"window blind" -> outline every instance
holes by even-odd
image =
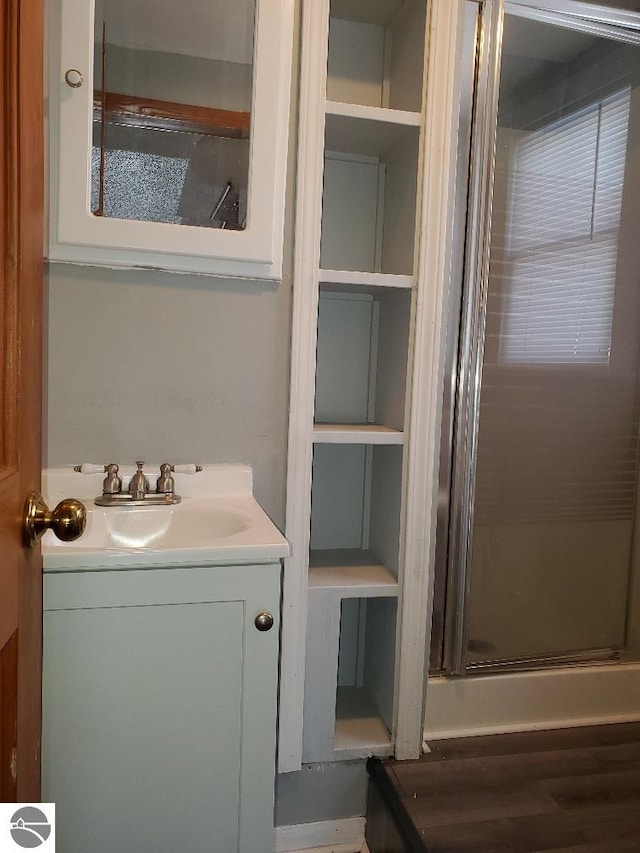
[[[610,355],[618,241],[630,106],[630,92],[627,88],[539,129],[523,133],[515,145],[507,204],[507,223],[499,263],[493,264],[492,275],[504,295],[499,354],[502,363],[608,363]]]

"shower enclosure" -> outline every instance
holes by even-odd
[[[640,656],[640,529],[639,525],[640,357],[640,14],[569,0],[489,0],[482,4],[469,2],[465,77],[470,95],[460,123],[460,164],[472,164],[459,174],[458,254],[452,279],[462,285],[452,303],[449,340],[450,370],[446,386],[442,438],[441,495],[433,626],[431,672],[459,676],[572,664],[634,660]]]

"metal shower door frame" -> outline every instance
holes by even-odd
[[[443,425],[441,471],[448,470],[450,477],[449,502],[442,504],[438,530],[447,531],[447,548],[441,548],[437,571],[446,573],[441,659],[443,670],[449,675],[461,676],[469,673],[466,657],[467,635],[467,615],[470,591],[470,568],[473,531],[480,400],[484,353],[495,157],[504,16],[510,14],[618,41],[640,45],[640,14],[574,0],[485,0],[481,8],[474,104],[461,304],[457,365],[452,365],[455,403],[448,432]]]

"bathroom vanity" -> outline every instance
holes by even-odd
[[[213,466],[190,480],[194,492],[175,507],[100,508],[87,501],[88,519],[86,538],[67,544],[44,540],[43,799],[56,802],[58,842],[64,853],[139,853],[144,850],[172,853],[177,850],[258,853],[273,849],[273,802],[281,557],[288,553],[288,545],[251,496],[251,471],[243,466]],[[46,477],[50,500],[67,487],[73,474]],[[76,477],[76,491],[100,490],[101,476]],[[215,486],[216,494],[204,494],[221,472],[226,483]],[[176,476],[176,487],[188,491],[187,478]]]

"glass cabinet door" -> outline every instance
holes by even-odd
[[[255,0],[240,0],[231,5],[205,3],[195,0],[187,18],[178,6],[145,2],[132,4],[118,0],[102,0],[96,7],[94,22],[93,90],[90,211],[97,216],[240,230],[246,228],[255,8]]]
[[[58,0],[51,79],[52,127],[52,259],[174,269],[271,279],[280,277],[291,38],[291,0],[190,0],[184,5],[161,0],[95,0]]]

